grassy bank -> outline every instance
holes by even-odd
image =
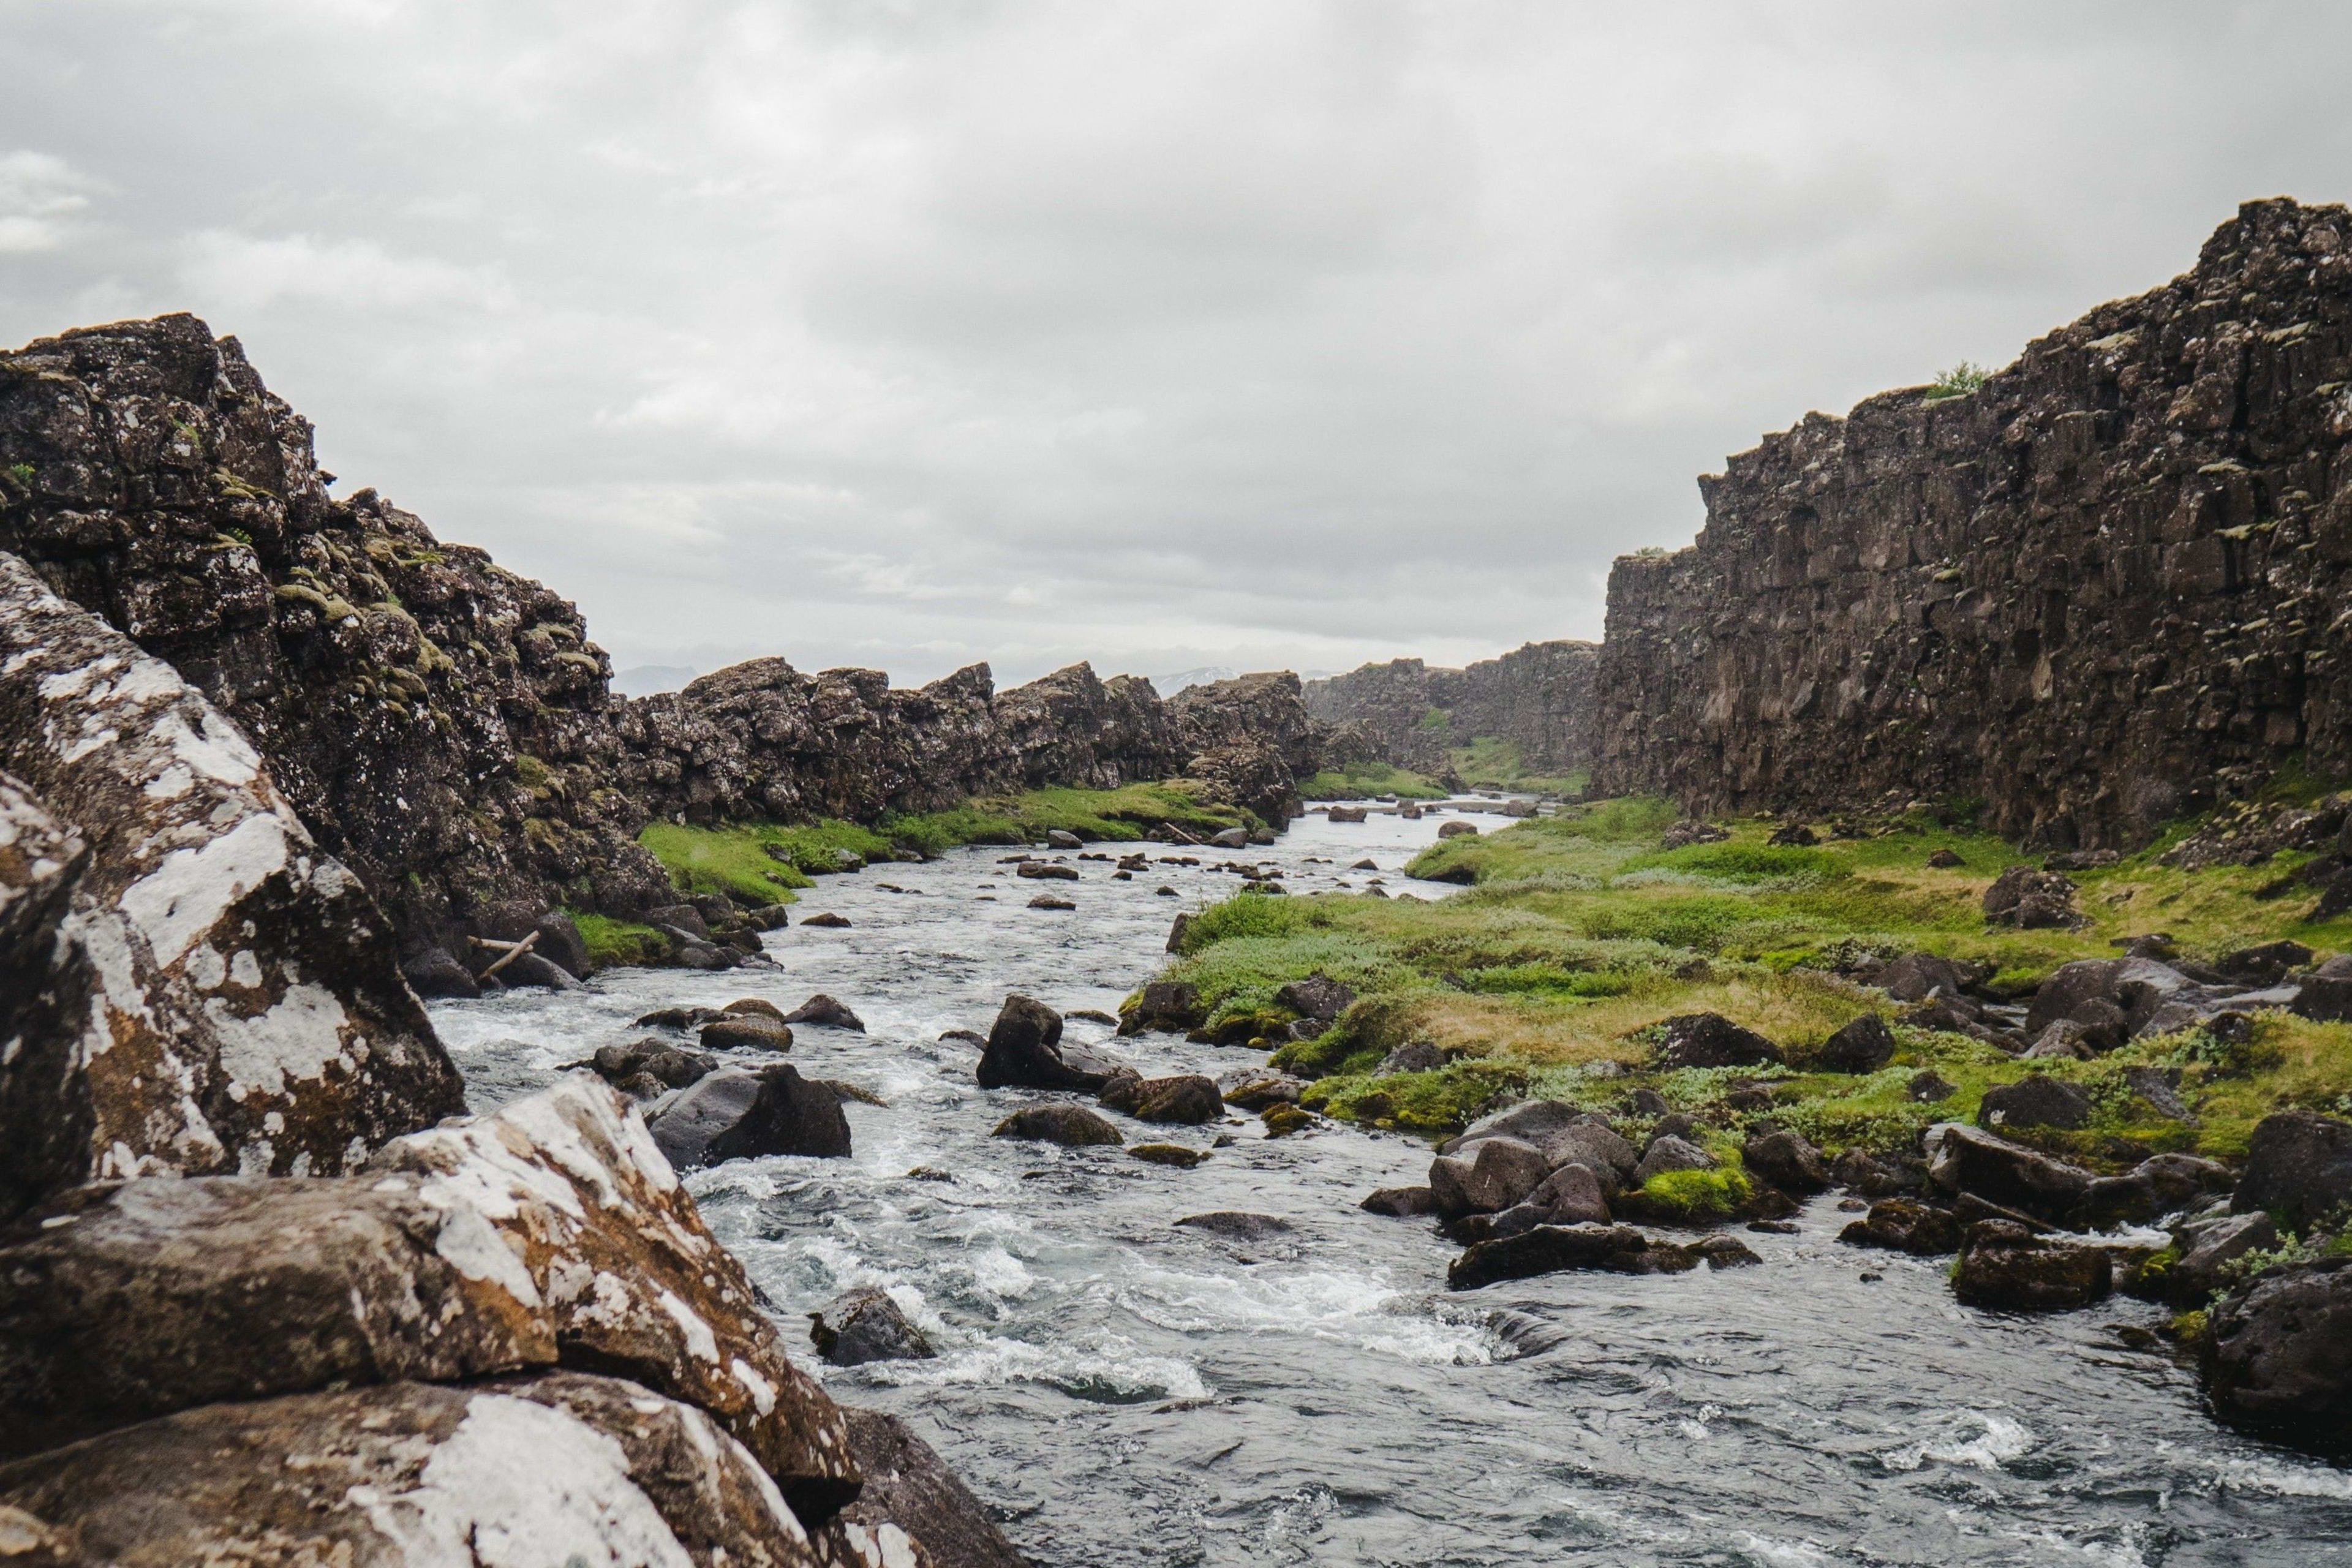
[[[1169,977],[1196,982],[1225,1037],[1281,1035],[1272,996],[1283,983],[1319,970],[1358,989],[1360,1000],[1320,1038],[1284,1046],[1281,1061],[1314,1081],[1309,1104],[1375,1124],[1434,1132],[1456,1129],[1499,1095],[1538,1092],[1613,1106],[1644,1085],[1707,1120],[1729,1149],[1746,1124],[1769,1116],[1830,1148],[1908,1149],[1932,1121],[1973,1119],[1985,1090],[2025,1076],[2029,1065],[1962,1035],[1896,1026],[1897,1055],[1885,1070],[1861,1077],[1809,1070],[1825,1036],[1866,1010],[1893,1019],[1901,1009],[1849,976],[1915,950],[1990,965],[1994,988],[2018,994],[2068,960],[2115,956],[2116,939],[2168,931],[2189,960],[2286,936],[2325,953],[2352,948],[2352,918],[2308,923],[2314,891],[2261,898],[2299,858],[2189,873],[2156,864],[2169,838],[2114,868],[2079,874],[2082,931],[1987,930],[1979,912],[1982,890],[2003,868],[2026,858],[2000,840],[1915,818],[1867,837],[1801,847],[1768,845],[1771,822],[1730,822],[1728,840],[1667,850],[1660,838],[1675,814],[1664,801],[1612,800],[1425,850],[1411,871],[1475,879],[1469,889],[1439,902],[1342,895],[1234,898],[1194,919]],[[2228,1044],[2200,1030],[2137,1042],[2095,1061],[2031,1064],[2091,1089],[2095,1111],[2085,1130],[2032,1136],[2096,1163],[2120,1163],[2158,1148],[2236,1156],[2255,1120],[2284,1103],[2352,1110],[2352,1026],[2316,1023],[2263,1014],[2250,1043]],[[1717,1011],[1770,1037],[1790,1058],[1782,1070],[1656,1073],[1649,1066],[1651,1025],[1694,1011]],[[2167,1120],[2126,1084],[2128,1067],[2178,1068],[2196,1124]],[[1452,1059],[1433,1072],[1380,1075],[1387,1052],[1414,1040],[1433,1042]],[[1931,1068],[1954,1092],[1933,1104],[1913,1100],[1906,1086]],[[1769,1102],[1731,1110],[1727,1096],[1752,1079]],[[1928,866],[1937,850],[1950,850],[1958,865]]]
[[[1324,769],[1299,783],[1298,791],[1302,800],[1362,800],[1389,795],[1401,799],[1444,799],[1451,793],[1419,773],[1379,762],[1360,762],[1339,769]]]
[[[1450,763],[1467,786],[1474,788],[1496,788],[1515,792],[1577,796],[1583,794],[1590,773],[1582,769],[1564,775],[1541,773],[1525,767],[1517,744],[1493,737],[1476,737],[1467,744],[1449,751]]]
[[[697,828],[662,821],[646,826],[638,839],[668,869],[676,885],[686,891],[723,894],[744,905],[788,902],[814,878],[835,871],[843,850],[871,861],[886,861],[903,855],[931,856],[964,844],[1028,845],[1039,842],[1057,828],[1091,841],[1136,841],[1164,822],[1202,837],[1229,827],[1261,826],[1248,811],[1206,800],[1197,787],[1184,781],[1167,781],[1108,791],[1060,788],[973,799],[944,811],[892,816],[871,826],[832,818],[803,824],[742,823]]]

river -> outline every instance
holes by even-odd
[[[2158,1310],[2121,1298],[2087,1312],[2025,1319],[1957,1305],[1942,1262],[1840,1247],[1837,1199],[1814,1200],[1794,1235],[1746,1235],[1762,1268],[1643,1279],[1572,1273],[1449,1296],[1443,1279],[1453,1250],[1423,1222],[1376,1217],[1356,1207],[1370,1188],[1423,1179],[1430,1152],[1418,1140],[1336,1128],[1270,1141],[1254,1119],[1223,1128],[1235,1141],[1192,1171],[988,1136],[1013,1106],[1045,1096],[974,1087],[977,1048],[940,1034],[987,1027],[1006,992],[1106,1013],[1158,968],[1171,916],[1235,891],[1233,875],[1160,865],[1125,883],[1087,860],[1080,883],[1017,881],[989,847],[824,879],[793,910],[847,916],[848,930],[791,927],[766,939],[776,970],[612,972],[578,993],[519,992],[431,1008],[481,1108],[539,1086],[656,1006],[762,996],[788,1009],[823,990],[861,1014],[867,1034],[802,1026],[792,1058],[806,1075],[855,1081],[888,1103],[848,1105],[854,1157],[737,1162],[690,1177],[693,1193],[790,1324],[855,1285],[886,1287],[940,1347],[937,1360],[815,1369],[837,1398],[905,1415],[1005,1518],[1007,1532],[1038,1565],[1185,1564],[2352,1564],[2352,1473],[2231,1435],[2200,1414],[2191,1375],[2167,1357],[2129,1349],[2116,1327],[2157,1322]],[[1397,872],[1445,819],[1376,816],[1362,826],[1304,819],[1274,849],[1150,852],[1278,864],[1295,893],[1368,880],[1348,863],[1370,856],[1392,890],[1444,895]],[[1158,1035],[1109,1044],[1146,1072],[1229,1072],[1264,1058]],[[1252,1243],[1172,1223],[1219,1209],[1275,1215],[1290,1227]],[[1073,899],[1074,913],[1027,909],[1040,885]],[[1108,1040],[1108,1026],[1071,1022],[1071,1039]],[[1129,1123],[1130,1142],[1170,1135]],[[1174,1131],[1197,1145],[1219,1129]]]

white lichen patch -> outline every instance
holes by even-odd
[[[275,1099],[288,1095],[291,1084],[322,1079],[331,1064],[350,1072],[355,1065],[344,1044],[344,1032],[351,1021],[339,998],[322,985],[300,984],[289,987],[278,1004],[249,1017],[238,1016],[226,1001],[215,997],[204,1008],[216,1036],[220,1067],[227,1080],[226,1090],[232,1101],[242,1103],[254,1093]]]
[[[436,1447],[408,1489],[394,1492],[362,1485],[348,1495],[406,1563],[465,1563],[482,1568],[540,1568],[546,1563],[575,1568],[692,1568],[692,1559],[630,1474],[626,1455],[617,1441],[563,1412],[510,1395],[476,1394],[457,1429]]]
[[[273,814],[256,813],[227,832],[199,846],[173,850],[156,868],[123,890],[119,902],[146,939],[159,966],[171,967],[239,900],[286,867],[289,851],[287,824]]]

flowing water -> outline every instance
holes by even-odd
[[[1749,1235],[1762,1268],[1644,1279],[1573,1273],[1448,1295],[1449,1247],[1422,1221],[1377,1218],[1355,1206],[1371,1187],[1423,1180],[1430,1152],[1419,1141],[1340,1128],[1268,1141],[1252,1118],[1201,1167],[1176,1171],[1124,1154],[990,1139],[995,1122],[1034,1093],[975,1088],[976,1048],[940,1032],[986,1028],[1005,992],[1107,1012],[1158,967],[1171,915],[1235,890],[1231,875],[1159,865],[1124,884],[1087,860],[1081,883],[1017,881],[988,848],[824,880],[794,910],[845,914],[850,930],[792,928],[766,939],[777,970],[615,972],[577,994],[516,993],[432,1009],[481,1107],[537,1086],[656,1005],[833,994],[863,1016],[868,1034],[802,1027],[792,1058],[807,1075],[857,1082],[888,1105],[849,1104],[854,1158],[739,1161],[689,1178],[706,1214],[792,1323],[852,1285],[886,1287],[940,1348],[937,1360],[817,1370],[837,1398],[907,1415],[1000,1514],[1037,1564],[1342,1563],[1414,1564],[2352,1564],[2352,1473],[2228,1434],[2199,1411],[2192,1377],[2166,1356],[2128,1349],[2116,1330],[2159,1317],[2136,1301],[2032,1320],[1975,1310],[1952,1300],[1941,1262],[1840,1247],[1835,1199],[1815,1200],[1796,1236]],[[1376,817],[1360,826],[1306,818],[1275,849],[1172,853],[1276,863],[1301,893],[1370,877],[1344,868],[1369,854],[1394,889],[1442,895],[1396,872],[1443,821]],[[1262,1058],[1159,1035],[1109,1044],[1145,1071],[1227,1073]],[[1276,1215],[1290,1228],[1245,1241],[1172,1222],[1219,1209]],[[1041,884],[1073,899],[1075,913],[1027,909]],[[1068,1037],[1094,1044],[1111,1030],[1074,1020]],[[1173,1130],[1202,1146],[1219,1128]],[[1129,1123],[1131,1142],[1171,1135]]]

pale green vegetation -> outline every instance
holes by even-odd
[[[1992,373],[1989,368],[1963,361],[1937,375],[1926,394],[1927,401],[1938,401],[1969,395],[1983,387]]]
[[[1450,763],[1467,786],[1570,796],[1581,795],[1589,779],[1589,771],[1580,769],[1562,776],[1529,772],[1523,764],[1517,744],[1494,737],[1475,737],[1465,746],[1454,748],[1449,753]]]
[[[1340,769],[1325,769],[1298,783],[1298,794],[1303,800],[1362,800],[1388,795],[1402,799],[1444,799],[1450,792],[1418,773],[1381,762],[1353,763]]]
[[[1054,788],[1012,795],[976,798],[943,811],[890,816],[871,827],[834,818],[793,825],[757,823],[692,826],[659,821],[645,827],[638,841],[659,859],[681,890],[724,894],[739,903],[754,906],[793,900],[794,889],[810,886],[811,878],[835,870],[842,849],[874,862],[906,855],[932,856],[961,844],[1034,845],[1056,827],[1092,841],[1136,841],[1155,826],[1169,822],[1202,837],[1231,826],[1259,826],[1258,819],[1244,809],[1208,801],[1188,782],[1134,784],[1114,791]]]
[[[1194,918],[1169,976],[1198,983],[1220,1038],[1278,1037],[1286,1020],[1271,1001],[1283,983],[1319,970],[1358,989],[1360,1000],[1321,1037],[1283,1045],[1277,1060],[1314,1080],[1308,1105],[1376,1124],[1433,1132],[1457,1129],[1499,1093],[1539,1092],[1615,1105],[1636,1085],[1655,1088],[1675,1108],[1720,1111],[1732,1079],[1762,1082],[1771,1107],[1717,1119],[1730,1127],[1768,1115],[1830,1148],[1911,1146],[1932,1121],[1971,1119],[1985,1090],[2024,1076],[2030,1065],[1964,1036],[1895,1026],[1898,1051],[1889,1067],[1864,1077],[1809,1070],[1821,1041],[1862,1012],[1902,1010],[1846,974],[1913,950],[1991,965],[1994,989],[2019,994],[2069,960],[2114,957],[2118,938],[2168,931],[2189,960],[2286,936],[2325,953],[2352,948],[2352,917],[2311,923],[2312,889],[2277,897],[2279,881],[2305,858],[2282,854],[2261,867],[2179,871],[2156,863],[2188,825],[2111,868],[2075,874],[2087,926],[2077,931],[1987,929],[1981,893],[2002,868],[2028,858],[2000,839],[1918,816],[1809,847],[1769,846],[1770,821],[1731,821],[1728,840],[1665,850],[1659,838],[1676,813],[1665,801],[1610,800],[1427,849],[1409,870],[1475,878],[1475,886],[1442,902],[1348,895],[1233,898]],[[2118,1164],[2164,1148],[2236,1157],[2259,1118],[2285,1104],[2352,1113],[2352,1025],[2315,1023],[2274,1012],[2259,1015],[2251,1042],[2231,1045],[2201,1030],[2136,1041],[2095,1061],[2029,1064],[2091,1089],[2095,1113],[2084,1131],[2028,1135],[2094,1163]],[[1662,1018],[1717,1011],[1772,1038],[1790,1058],[1787,1068],[1747,1072],[1653,1072],[1646,1030]],[[2125,1068],[2179,1067],[2196,1124],[2167,1120],[2125,1084]],[[1454,1059],[1432,1073],[1378,1074],[1388,1051],[1415,1040],[1434,1042]],[[1906,1091],[1924,1068],[1955,1088],[1948,1099],[1923,1104]],[[1957,867],[1927,866],[1938,848],[1958,856]]]

